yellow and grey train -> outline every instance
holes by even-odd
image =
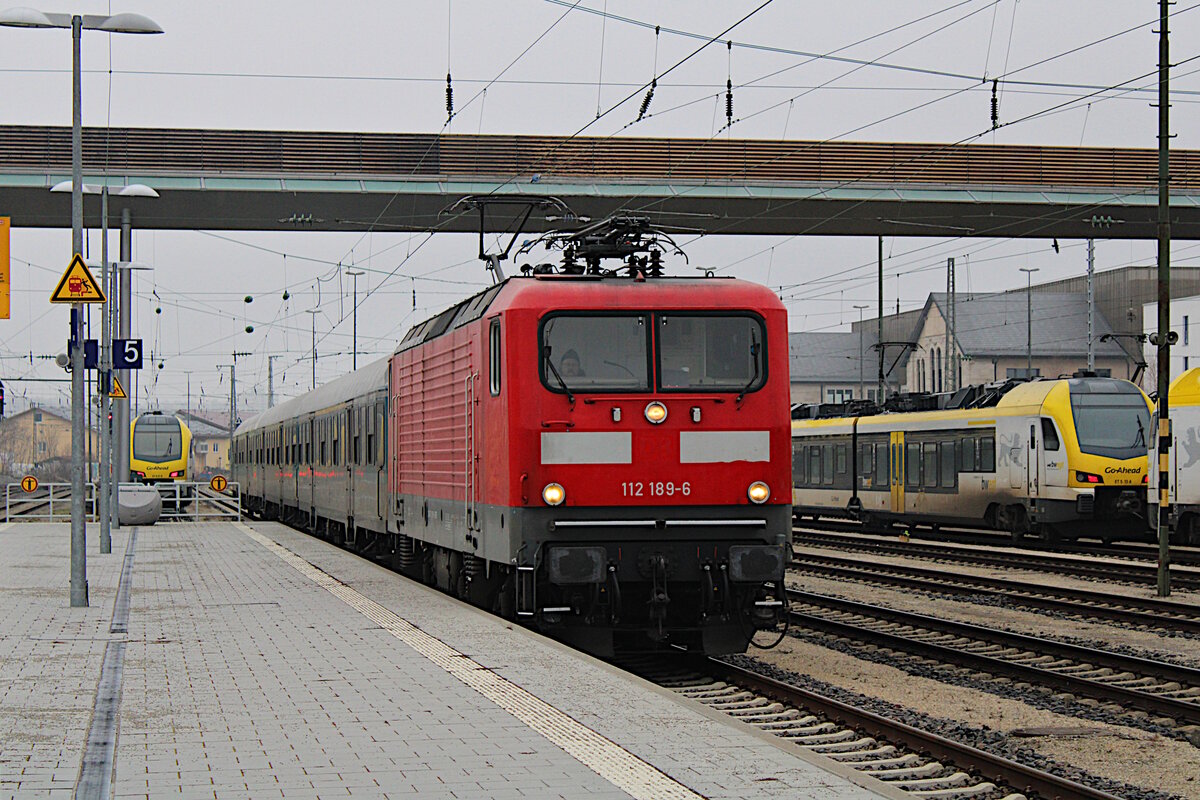
[[[1008,531],[1015,542],[1031,532],[1052,541],[1089,536],[1109,540],[1147,536],[1148,442],[1151,430],[1150,401],[1140,389],[1127,381],[1094,376],[969,386],[948,397],[941,408],[794,420],[793,425],[794,513],[798,516],[860,519],[868,530],[917,525],[984,528]],[[926,407],[938,399],[926,396]]]
[[[183,421],[174,416],[155,411],[142,414],[132,420],[130,432],[130,481],[151,484],[175,482],[187,482],[193,480],[192,439],[191,431]]]

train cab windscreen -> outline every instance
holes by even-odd
[[[765,332],[761,320],[747,315],[705,315],[664,313],[657,316],[657,333],[659,364],[659,383],[661,389],[701,392],[753,391],[761,386],[765,378]]]
[[[766,378],[765,329],[761,319],[749,314],[662,313],[651,314],[555,314],[544,321],[541,332],[541,374],[544,385],[553,391],[591,391],[616,392],[650,390],[651,346],[656,349],[653,360],[658,389],[666,391],[711,392],[747,392],[761,388]],[[652,346],[649,326],[656,326]]]
[[[178,459],[182,451],[182,434],[179,422],[174,417],[160,416],[142,416],[136,421],[133,436],[133,458],[153,462],[164,462]]]
[[[1142,394],[1132,385],[1110,384],[1107,391],[1078,391],[1076,386],[1071,387],[1071,405],[1080,450],[1088,454],[1121,459],[1128,459],[1146,455],[1151,427],[1150,413]]]
[[[597,391],[610,392],[645,391],[649,389],[648,318],[641,314],[563,314],[551,317],[543,323],[541,334],[541,370],[543,383],[553,391]]]

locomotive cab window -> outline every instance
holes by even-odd
[[[659,385],[662,390],[674,391],[753,392],[765,383],[765,330],[761,319],[748,315],[708,315],[658,314],[657,320],[658,364]]]
[[[599,392],[647,391],[650,387],[648,348],[648,317],[641,314],[605,314],[563,313],[546,317],[541,326],[539,348],[539,370],[543,385],[552,392],[562,393],[582,391]]]
[[[489,339],[489,387],[491,396],[499,396],[501,387],[501,368],[502,362],[501,339],[500,318],[491,320]]]
[[[1054,423],[1051,419],[1043,417],[1041,420],[1041,424],[1043,444],[1046,451],[1058,451],[1060,446],[1060,441]]]

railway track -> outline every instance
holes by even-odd
[[[1081,590],[1030,582],[951,573],[941,570],[864,561],[855,559],[819,555],[798,551],[789,568],[795,573],[805,573],[824,578],[834,578],[879,584],[937,594],[953,594],[973,598],[989,598],[1005,605],[1035,608],[1070,614],[1090,620],[1098,618],[1159,630],[1200,634],[1200,607],[1178,602],[1125,596],[1108,592]]]
[[[1085,559],[1077,556],[1022,552],[1010,552],[942,544],[903,542],[879,538],[806,531],[801,530],[793,533],[793,544],[810,545],[823,548],[859,552],[886,553],[927,560],[1020,570],[1033,570],[1088,579],[1143,585],[1155,585],[1157,565],[1120,561]],[[1171,572],[1172,587],[1200,590],[1200,570],[1181,566]]]
[[[987,627],[951,621],[813,593],[788,590],[793,625],[847,637],[876,646],[955,665],[1096,700],[1109,705],[1109,710],[1135,710],[1158,716],[1159,723],[1169,727],[1200,724],[1200,669],[1115,653]]]
[[[1027,797],[1067,800],[1115,800],[1116,795],[966,744],[766,675],[756,669],[710,658],[679,662],[659,659],[621,665],[664,687],[767,732],[875,778],[914,796],[942,800],[1023,800]]]
[[[1052,554],[1065,554],[1112,558],[1152,564],[1157,564],[1158,548],[1156,543],[1081,544],[1077,542],[1053,543],[1031,538],[1018,546],[1024,550],[1042,550]],[[936,531],[920,527],[897,529],[896,534],[902,530],[913,539],[944,544],[971,545],[1008,549],[1015,547],[1009,534],[989,532],[941,528]],[[865,531],[859,523],[842,520],[810,519],[795,524],[793,528],[794,535],[801,536],[822,532],[860,538],[864,541],[895,542],[895,535]],[[1200,548],[1192,546],[1171,545],[1172,565],[1200,567]]]

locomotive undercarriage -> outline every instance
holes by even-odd
[[[527,536],[517,564],[507,564],[410,536],[357,527],[352,519],[332,520],[315,512],[245,497],[248,510],[265,519],[277,519],[367,557],[479,607],[537,629],[597,655],[680,647],[710,654],[743,653],[755,631],[776,626],[786,610],[781,586],[788,555],[785,544],[768,544],[767,526],[757,525],[754,536],[741,525],[722,526],[720,519],[702,520],[707,524],[673,530],[665,526],[624,532],[584,521],[579,528],[559,527],[556,538]],[[555,533],[551,515],[523,510],[524,520],[505,526]],[[790,519],[787,506],[753,509],[761,518],[770,515],[770,530],[789,530],[773,518]],[[703,518],[705,510],[692,509],[690,516]]]

